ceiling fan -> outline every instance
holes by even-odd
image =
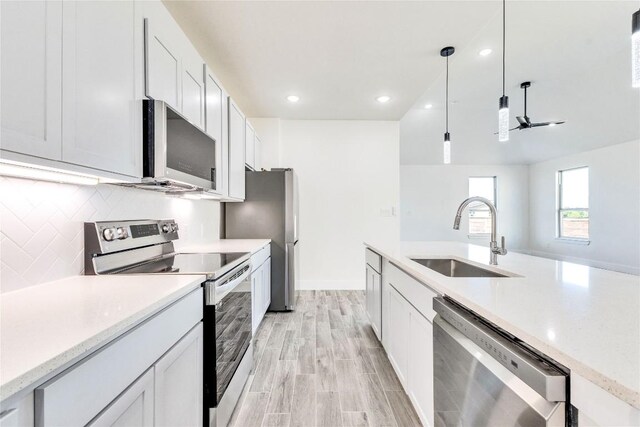
[[[531,87],[531,82],[528,81],[521,83],[520,87],[524,90],[524,116],[517,116],[516,118],[519,124],[517,127],[510,129],[510,131],[527,129],[537,127],[553,126],[558,125],[565,123],[565,121],[536,122],[531,122],[531,121],[527,114],[527,88]]]

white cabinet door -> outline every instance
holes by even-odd
[[[0,403],[0,427],[14,427],[35,426],[34,402],[34,393],[32,392],[16,401],[12,397]]]
[[[179,33],[179,28],[162,4],[157,4],[153,2],[146,3],[142,2],[145,6],[145,68],[146,72],[145,85],[146,95],[152,99],[164,101],[178,112],[182,109],[181,88],[181,57],[179,49],[180,44]]]
[[[195,49],[186,38],[182,53],[181,70],[182,103],[181,112],[191,123],[203,129],[205,128],[205,84],[204,75],[202,72],[204,62]]]
[[[373,270],[372,277],[372,289],[373,291],[371,321],[373,330],[380,341],[382,337],[381,334],[381,315],[382,315],[381,311],[382,309],[381,304],[382,302],[381,275]]]
[[[409,314],[409,303],[392,287],[390,287],[389,294],[389,347],[387,351],[390,360],[402,384],[405,385],[407,376],[408,350]]]
[[[370,266],[366,265],[366,309],[372,327],[379,340],[381,339],[381,328],[382,302],[381,275]]]
[[[262,309],[263,315],[267,311],[271,301],[271,256],[265,262],[263,266],[263,278],[262,276],[263,284],[263,305]]]
[[[152,427],[154,424],[154,373],[153,368],[148,370],[119,396],[103,411],[90,422],[86,425],[89,427],[128,427],[132,426],[147,427]]]
[[[137,59],[142,51],[142,20],[136,19],[135,3],[131,1],[102,2],[66,1],[63,4],[63,60],[62,64],[63,84],[63,97],[62,132],[63,136],[62,159],[66,162],[136,177],[142,177],[142,93],[141,88],[143,71]]]
[[[365,294],[365,307],[367,312],[367,316],[372,324],[372,311],[374,294],[373,287],[373,269],[367,264],[365,270],[366,274],[366,278],[365,287],[366,285]]]
[[[1,132],[2,149],[55,160],[61,159],[62,45],[62,1],[0,1],[0,54]]]
[[[251,274],[252,300],[252,333],[255,334],[262,320],[263,315],[262,306],[264,298],[263,293],[263,265],[254,270]]]
[[[229,98],[228,106],[229,116],[229,197],[244,200],[245,196],[245,134],[246,130],[245,121],[245,117],[236,104]]]
[[[262,170],[262,147],[260,139],[256,136],[255,140],[254,157],[255,158],[254,167],[255,170],[258,171]]]
[[[193,426],[202,426],[203,394],[203,332],[201,322],[188,333],[157,362],[154,367],[155,375],[155,426],[161,427],[165,426],[169,427],[178,426],[188,427]]]
[[[256,137],[255,132],[252,126],[248,120],[246,120],[245,143],[245,162],[248,167],[255,170],[255,139]]]
[[[205,130],[216,142],[216,147],[215,151],[216,159],[216,172],[215,176],[216,182],[216,192],[224,196],[227,195],[225,174],[228,167],[228,159],[226,155],[228,152],[228,140],[227,135],[223,134],[223,121],[226,116],[223,101],[223,90],[212,73],[206,65],[204,67],[205,89]]]
[[[408,340],[410,347],[408,353],[407,390],[409,396],[423,424],[433,426],[434,422],[433,381],[434,383],[433,360],[433,325],[413,307],[409,304],[409,317]]]

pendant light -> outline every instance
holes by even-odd
[[[449,46],[442,49],[441,48],[440,55],[446,58],[446,90],[445,115],[446,119],[445,124],[446,124],[444,137],[443,150],[443,164],[450,164],[451,160],[451,154],[450,135],[448,127],[448,121],[449,91],[448,93],[449,85],[449,56],[453,55],[455,51],[454,47]]]
[[[635,89],[640,87],[640,9],[632,15],[632,85]]]
[[[501,142],[505,142],[509,140],[509,101],[508,96],[505,95],[505,62],[506,53],[505,49],[506,43],[506,0],[503,0],[503,30],[502,34],[503,38],[502,55],[502,96],[499,100],[498,128],[499,140]]]

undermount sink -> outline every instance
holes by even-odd
[[[447,277],[509,277],[509,276],[489,270],[484,269],[455,259],[428,259],[410,258],[414,261]]]

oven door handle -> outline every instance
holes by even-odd
[[[237,270],[230,275],[234,276],[239,273],[239,275],[229,280],[225,280],[224,277],[216,281],[209,281],[205,282],[205,305],[214,305],[220,300],[229,292],[245,280],[251,274],[251,264],[247,264],[239,270]],[[229,275],[225,276],[229,278]]]

